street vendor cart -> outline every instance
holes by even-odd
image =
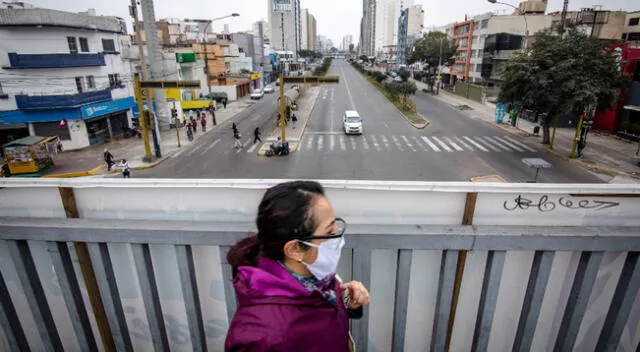
[[[35,176],[39,176],[45,171],[53,165],[53,157],[62,151],[62,146],[58,136],[49,137],[29,136],[8,143],[2,146],[3,155],[11,175]]]

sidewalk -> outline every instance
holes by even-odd
[[[472,110],[467,110],[466,114],[473,118],[480,119],[497,127],[509,133],[517,135],[531,144],[537,144],[547,152],[555,155],[575,164],[588,169],[613,176],[622,175],[636,178],[640,178],[640,167],[636,166],[640,159],[636,154],[638,143],[631,142],[612,135],[604,134],[593,130],[589,132],[583,158],[577,159],[571,157],[572,144],[575,137],[575,128],[557,128],[553,149],[542,145],[542,130],[539,137],[533,136],[533,128],[538,124],[522,119],[518,120],[516,128],[507,123],[499,124],[495,122],[495,104],[487,102],[484,104],[461,97],[441,89],[439,95],[431,96],[456,107],[463,105],[469,106]],[[553,134],[553,129],[549,132]]]
[[[291,152],[297,151],[299,144],[320,92],[320,87],[316,86],[317,87],[308,87],[303,93],[301,90],[299,97],[296,102],[298,106],[298,110],[294,112],[298,120],[295,130],[291,121],[285,126],[285,136],[290,145]],[[277,140],[277,138],[281,136],[281,126],[273,130],[271,134],[265,138],[264,142],[258,150],[258,156],[264,156],[266,151],[270,148],[271,143]]]
[[[125,158],[133,170],[138,170],[153,167],[160,163],[181,149],[178,145],[177,131],[173,128],[167,131],[160,131],[160,142],[162,157],[148,164],[142,161],[145,154],[143,139],[139,138],[117,139],[109,142],[88,147],[81,150],[63,152],[54,158],[55,167],[43,177],[75,177],[107,174],[106,165],[103,159],[103,152],[105,148],[109,150],[117,162]],[[219,128],[226,121],[250,105],[248,95],[241,99],[228,103],[226,109],[220,108],[216,112],[216,119],[217,125],[213,127],[212,116],[207,111],[207,131],[203,133],[199,122],[193,141],[189,141],[184,127],[179,128],[180,142],[182,147],[194,142],[214,129]],[[152,155],[155,155],[153,140],[149,132],[150,143]],[[118,169],[111,172],[120,172]]]

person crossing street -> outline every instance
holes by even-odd
[[[207,125],[206,117],[205,113],[203,113],[201,119],[201,124],[203,133],[206,132],[206,123]]]
[[[233,133],[234,143],[233,148],[241,148],[243,147],[241,142],[240,140],[241,136],[238,130],[236,129],[235,128]]]
[[[261,134],[260,129],[259,127],[256,127],[254,131],[254,140],[253,144],[257,144],[255,143],[260,142],[262,143],[262,141],[260,137]]]

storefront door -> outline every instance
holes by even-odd
[[[126,110],[122,112],[112,114],[109,116],[111,127],[112,138],[118,138],[123,136],[125,132],[128,127],[128,122]]]
[[[87,129],[89,140],[90,145],[102,143],[109,137],[109,130],[108,125],[107,118],[106,116],[100,117],[93,120],[86,120]]]

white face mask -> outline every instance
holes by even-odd
[[[301,261],[307,268],[318,280],[322,280],[331,275],[335,275],[341,254],[341,251],[345,244],[344,236],[325,241],[318,245],[310,242],[300,241],[306,245],[318,248],[318,252],[316,260],[310,264]]]

